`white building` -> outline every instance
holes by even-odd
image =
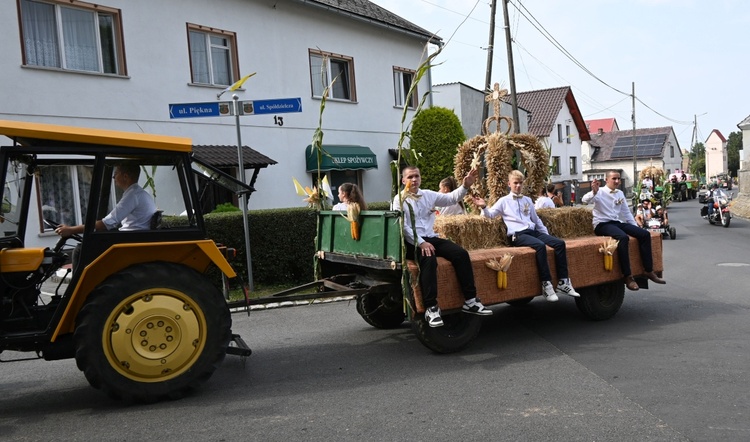
[[[385,201],[390,198],[391,180],[388,149],[397,146],[404,106],[411,109],[431,84],[429,73],[420,81],[415,99],[407,102],[404,95],[425,54],[425,47],[433,34],[368,1],[344,2],[333,0],[160,0],[104,0],[103,4],[64,0],[0,0],[0,26],[6,37],[0,40],[0,76],[4,88],[0,108],[0,119],[16,120],[191,137],[195,145],[224,147],[235,154],[238,136],[234,117],[170,118],[170,104],[217,103],[217,94],[243,76],[256,72],[236,93],[240,100],[299,98],[302,112],[240,116],[242,143],[277,163],[257,174],[256,191],[249,200],[250,209],[304,206],[294,190],[292,176],[309,185],[313,179],[305,152],[318,126],[323,86],[336,76],[322,119],[323,145],[342,145],[329,153],[338,161],[328,171],[333,187],[348,180],[360,183],[368,201]],[[231,102],[233,93],[225,93],[220,101]]]
[[[536,135],[545,146],[549,147],[551,153],[550,164],[553,182],[569,182],[581,180],[581,150],[582,142],[590,140],[590,136],[584,120],[569,86],[517,93],[518,105],[530,111],[529,133]]]
[[[626,130],[596,133],[592,135],[589,144],[590,169],[584,170],[584,180],[601,179],[608,170],[619,170],[623,179],[621,185],[624,190],[632,187],[635,180],[633,175],[634,169],[638,173],[647,167],[654,166],[661,168],[668,174],[682,168],[682,153],[672,127],[668,126],[657,128],[643,128],[634,130]]]
[[[704,144],[705,148],[705,158],[706,176],[710,178],[722,173],[728,172],[728,152],[727,147],[728,141],[718,129],[714,129],[709,135]]]
[[[483,108],[485,104],[486,93],[460,82],[433,85],[433,105],[447,108],[453,110],[460,120],[467,139],[482,134],[482,123]],[[529,114],[527,110],[519,107],[519,122],[513,122],[519,125],[519,133],[528,133],[528,126]],[[501,116],[512,118],[512,107],[510,103],[502,101],[500,112]],[[505,132],[508,128],[506,123],[502,120],[501,130]],[[494,113],[491,104],[487,115],[491,117]],[[494,122],[490,127],[491,132],[495,130]]]

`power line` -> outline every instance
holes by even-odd
[[[516,0],[512,3],[521,16],[522,16],[546,39],[567,58],[577,66],[592,77],[607,87],[627,97],[631,95],[612,86],[600,78],[596,75],[579,61],[553,37],[524,5],[518,0]],[[694,123],[681,120],[677,120],[666,116],[649,106],[639,98],[635,97],[642,105],[656,114],[665,119],[676,124],[689,125]],[[530,18],[522,11],[526,11],[531,18]],[[515,39],[514,43],[518,44]],[[519,9],[519,5],[523,10]]]

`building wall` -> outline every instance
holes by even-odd
[[[356,103],[328,100],[323,117],[324,144],[347,144],[369,146],[378,157],[378,169],[363,172],[363,189],[368,201],[387,201],[390,197],[389,148],[396,147],[401,129],[402,108],[394,106],[393,67],[416,69],[423,57],[424,41],[403,32],[352,19],[347,16],[295,2],[263,0],[225,0],[210,2],[191,0],[106,0],[102,5],[121,9],[128,72],[126,76],[102,75],[23,66],[16,0],[0,0],[0,27],[6,35],[0,42],[0,77],[4,86],[0,109],[0,118],[191,137],[194,144],[237,145],[237,132],[234,117],[169,119],[169,103],[214,102],[222,88],[191,85],[186,23],[191,23],[236,32],[240,75],[257,72],[236,94],[243,100],[301,97],[303,112],[274,115],[244,116],[240,118],[242,143],[277,161],[275,165],[261,171],[250,201],[250,209],[300,206],[304,204],[294,191],[292,176],[308,184],[312,178],[306,173],[304,153],[318,124],[320,100],[312,97],[308,50],[315,49],[353,57],[357,99]],[[430,88],[428,75],[419,85],[419,96]],[[283,126],[278,124],[274,117],[283,117]],[[224,94],[222,101],[231,99],[231,94]]]
[[[481,91],[461,83],[442,84],[433,86],[433,104],[454,110],[462,125],[467,139],[482,134],[482,121],[483,107],[485,103],[485,94]],[[519,133],[528,133],[528,111],[519,107]],[[500,112],[501,116],[512,118],[512,106],[508,103],[502,101]],[[501,130],[505,131],[509,128],[504,120],[501,124]],[[493,131],[497,129],[494,123],[489,128]],[[494,110],[490,107],[489,116],[494,115]]]
[[[556,119],[551,132],[546,141],[551,150],[551,157],[559,157],[560,161],[560,167],[559,174],[554,174],[550,177],[553,182],[579,180],[582,178],[582,163],[581,159],[582,143],[576,127],[573,121],[572,116],[567,105],[563,105]],[[574,174],[570,172],[570,161],[573,157],[576,165]],[[558,124],[561,129],[561,138],[558,133]]]
[[[706,173],[707,177],[711,177],[728,170],[728,159],[727,155],[726,142],[722,141],[716,131],[712,131],[705,143],[706,159],[705,157],[706,167]]]

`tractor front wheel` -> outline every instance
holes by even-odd
[[[231,316],[221,292],[201,274],[190,268],[172,263],[158,262],[132,266],[109,277],[91,293],[79,314],[75,331],[76,359],[77,365],[92,386],[101,389],[111,397],[133,402],[153,402],[158,400],[179,398],[209,378],[223,360],[231,337]]]

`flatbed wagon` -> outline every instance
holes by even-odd
[[[406,261],[406,273],[403,265],[400,211],[362,211],[360,220],[361,232],[359,241],[352,238],[349,221],[336,211],[320,211],[319,216],[316,259],[319,275],[318,281],[266,297],[232,303],[232,307],[304,299],[316,299],[348,295],[356,296],[356,310],[373,327],[386,329],[400,327],[405,320],[409,320],[416,335],[425,346],[438,353],[448,353],[463,350],[475,339],[480,330],[482,317],[460,313],[463,300],[451,263],[438,257],[438,302],[443,312],[444,327],[430,328],[424,318],[424,307],[419,287],[415,283],[419,269],[414,261]],[[515,306],[526,304],[542,294],[533,250],[529,248],[497,247],[469,251],[479,296],[486,307],[505,303]],[[606,238],[594,236],[566,239],[570,277],[581,296],[574,300],[582,315],[589,320],[604,320],[613,317],[621,307],[624,297],[623,275],[619,270],[618,257],[614,256],[613,270],[605,270],[599,249]],[[513,254],[513,264],[507,272],[508,284],[506,289],[497,288],[497,273],[486,265],[487,261],[500,258],[506,254]],[[631,237],[631,267],[640,288],[648,288],[648,280],[642,276],[645,271],[639,255],[636,240]],[[654,272],[661,275],[663,271],[661,234],[651,233]],[[548,259],[555,279],[553,250],[548,248]],[[314,287],[316,293],[296,294]]]

